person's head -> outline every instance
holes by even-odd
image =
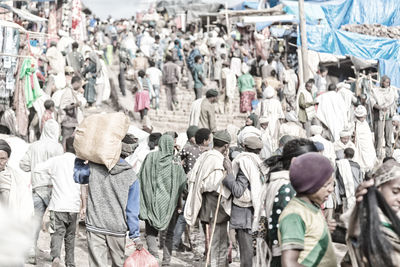
[[[246,126],[251,126],[258,127],[259,119],[258,121],[258,116],[256,114],[252,113],[247,117],[246,122]]]
[[[190,43],[190,46],[193,50],[196,46],[196,43],[197,42],[193,41]]]
[[[345,160],[346,159],[353,159],[355,153],[354,149],[350,148],[346,148],[344,151]]]
[[[312,153],[307,153],[293,159],[289,172],[290,180],[291,184],[297,193],[297,197],[306,197],[313,203],[320,205],[327,201],[329,196],[334,190],[334,175],[333,177],[334,170],[329,160],[320,154],[311,152]]]
[[[229,133],[225,130],[221,130],[223,131],[217,131],[214,135],[213,137],[214,149],[219,151],[221,154],[225,154],[228,151],[230,142],[231,142],[231,137]]]
[[[316,149],[315,145],[313,141],[307,139],[301,138],[294,139],[292,136],[286,135],[280,139],[280,146],[284,145],[283,146],[282,155],[280,156],[273,156],[265,161],[265,164],[270,168],[270,172],[285,170],[289,170],[293,158],[294,158],[306,153],[311,152],[318,152],[317,147]]]
[[[189,126],[189,127],[186,132],[188,140],[193,144],[195,143],[195,137],[197,130],[198,132],[198,127],[193,125],[194,126]]]
[[[209,89],[206,93],[206,97],[210,102],[211,103],[216,103],[218,100],[218,91],[215,89]]]
[[[157,132],[155,133],[151,133],[148,138],[148,145],[150,149],[151,150],[153,150],[157,145],[158,147],[158,142],[160,138],[162,135],[162,134]]]
[[[50,47],[56,47],[57,46],[57,42],[53,41],[50,42]]]
[[[205,146],[206,147],[210,144],[211,140],[211,132],[209,129],[205,128],[202,128],[198,130],[195,135],[195,141],[197,145]]]
[[[124,137],[121,142],[122,144],[121,153],[120,157],[124,159],[128,157],[133,154],[138,145],[138,143],[137,145],[138,140],[133,134],[127,133],[125,137]]]
[[[374,175],[375,185],[382,194],[386,201],[389,205],[396,213],[400,211],[400,164],[393,160],[388,160],[383,163],[381,167],[378,169]]]
[[[276,77],[277,74],[275,70],[271,70],[270,75],[272,77]]]
[[[321,135],[323,131],[323,130],[322,126],[316,125],[312,125],[310,128],[310,132],[311,136]]]
[[[144,78],[146,74],[144,70],[139,70],[138,75],[139,77]]]
[[[396,127],[398,127],[400,124],[400,115],[395,115],[394,117],[393,115],[392,121],[392,125]]]
[[[45,109],[49,111],[54,112],[55,108],[55,104],[53,100],[49,99],[45,101],[44,104]]]
[[[202,56],[201,55],[197,55],[194,59],[196,64],[202,64]]]
[[[266,129],[267,129],[269,123],[269,119],[266,117],[262,117],[259,119],[260,127],[265,130]]]
[[[345,131],[340,132],[340,141],[344,144],[346,145],[350,140],[351,136],[351,133],[349,131],[343,130]]]
[[[175,45],[179,46],[180,43],[179,40],[176,39],[174,42]]]
[[[169,54],[167,54],[165,58],[166,58],[166,62],[172,62],[173,61],[173,57]]]
[[[263,148],[263,144],[262,140],[258,137],[254,136],[251,136],[244,139],[243,145],[245,149],[245,151],[252,153],[259,154],[262,148]]]
[[[319,73],[322,77],[326,77],[328,73],[328,69],[324,66],[320,66],[319,69]]]
[[[66,139],[65,152],[66,152],[70,153],[75,154],[74,143],[74,137],[69,137]]]
[[[79,44],[76,42],[75,41],[72,45],[72,49],[75,50],[77,50],[79,48]]]
[[[390,87],[391,82],[390,78],[386,75],[385,75],[381,77],[381,86],[382,88],[386,88]]]
[[[328,91],[337,91],[337,88],[335,84],[329,84],[328,89]]]
[[[82,89],[82,81],[81,77],[77,76],[73,76],[75,77],[72,77],[71,82],[72,87],[74,91],[76,91],[80,89],[81,87]]]
[[[307,81],[305,85],[306,90],[310,92],[311,92],[313,85],[314,84],[310,81]]]
[[[155,42],[158,43],[159,43],[161,38],[160,37],[159,35],[155,35]]]
[[[359,105],[355,110],[354,115],[355,113],[356,118],[361,122],[365,121],[367,115],[367,111],[365,107],[361,105]]]
[[[368,98],[366,94],[361,94],[360,97],[360,103],[364,105],[365,104],[366,104]]]
[[[149,66],[151,67],[155,67],[155,61],[153,60],[149,60]]]
[[[0,171],[3,171],[5,168],[8,162],[9,158],[11,154],[11,148],[8,143],[5,140],[1,139],[0,140]]]

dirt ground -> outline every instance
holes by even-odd
[[[192,244],[196,253],[188,252],[173,252],[171,267],[187,267],[191,266],[196,267],[204,267],[205,263],[202,261],[202,257],[204,250],[204,238],[201,229],[195,229],[192,238]],[[75,263],[77,267],[89,267],[88,259],[86,235],[84,226],[80,225],[79,233],[76,237],[75,250]],[[47,232],[41,231],[38,243],[38,257],[36,266],[41,267],[51,267],[50,246],[50,234]],[[337,252],[338,261],[340,262],[346,252],[346,246],[335,243],[335,247]],[[240,267],[239,258],[239,254],[237,250],[233,248],[232,253],[233,262],[228,266],[233,267]],[[132,242],[128,239],[125,254],[127,258],[134,250],[134,246],[129,246]],[[146,249],[145,239],[143,238],[144,234],[144,222],[141,225],[142,232],[141,230],[142,241],[144,241],[144,245]],[[62,252],[61,266],[64,266],[64,247],[63,245]],[[25,267],[32,267],[36,265],[25,264]],[[160,248],[159,254],[161,257],[162,251]],[[111,267],[110,260],[109,263]]]

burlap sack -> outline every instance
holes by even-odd
[[[122,113],[110,113],[106,114],[98,114],[92,115],[84,119],[81,124],[77,128],[75,134],[74,147],[76,152],[76,156],[81,159],[104,165],[110,170],[116,165],[120,157],[122,144],[120,143],[127,133],[130,123],[130,121],[128,117]]]

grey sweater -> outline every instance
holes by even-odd
[[[86,224],[87,230],[93,232],[108,235],[124,237],[128,229],[126,221],[126,210],[130,186],[137,180],[137,175],[129,164],[124,161],[120,161],[116,165],[110,172],[105,166],[89,162],[90,166],[89,189]]]

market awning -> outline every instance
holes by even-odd
[[[9,27],[17,29],[21,32],[25,32],[26,30],[21,26],[20,25],[13,22],[8,21],[4,20],[0,20],[0,26],[3,27]]]
[[[47,21],[47,19],[34,15],[29,12],[28,11],[12,7],[8,5],[4,4],[0,4],[0,8],[1,7],[8,10],[16,14],[23,19],[28,20],[34,22],[43,22]]]

